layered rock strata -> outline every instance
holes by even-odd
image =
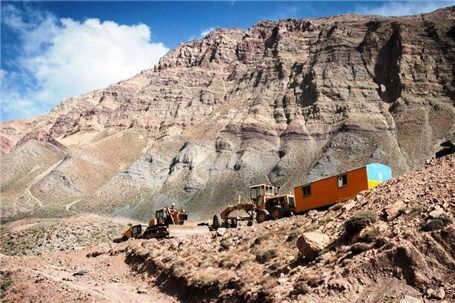
[[[428,14],[398,18],[352,15],[303,20],[262,21],[248,29],[217,29],[201,39],[182,44],[164,56],[157,66],[107,88],[63,101],[48,114],[41,117],[5,123],[0,126],[2,219],[9,220],[23,216],[51,216],[83,211],[125,215],[147,220],[155,208],[174,202],[189,209],[195,217],[207,218],[240,195],[246,198],[248,186],[257,183],[271,183],[287,191],[302,183],[341,172],[372,162],[381,162],[391,166],[396,175],[418,166],[433,155],[441,142],[455,139],[455,84],[454,80],[455,28],[455,8],[451,7]]]

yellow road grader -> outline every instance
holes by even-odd
[[[278,194],[278,189],[272,185],[266,184],[260,184],[249,187],[250,202],[241,202],[239,196],[239,201],[235,204],[229,206],[219,214],[214,215],[212,226],[214,230],[220,227],[236,227],[239,220],[240,221],[247,221],[249,225],[253,225],[254,219],[259,223],[269,220],[273,220],[293,215],[295,210],[295,202],[294,195],[286,194]],[[243,213],[243,215],[237,215],[237,213]]]
[[[178,237],[196,234],[208,233],[210,229],[206,226],[201,226],[194,222],[188,221],[188,213],[182,208],[177,210],[172,204],[172,207],[166,207],[156,210],[155,217],[150,220],[148,226],[143,224],[131,225],[123,234],[121,238],[114,239],[115,243],[126,241],[131,238],[140,239],[145,239],[169,237]]]

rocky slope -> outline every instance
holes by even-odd
[[[44,253],[40,256],[21,257],[0,255],[2,284],[2,301],[7,302],[26,302],[30,301],[53,302],[60,300],[84,302],[230,302],[388,302],[396,303],[455,302],[455,154],[436,160],[429,161],[420,169],[384,183],[372,190],[359,193],[354,199],[321,211],[313,210],[302,215],[253,226],[227,230],[221,229],[208,235],[195,235],[187,238],[156,240],[132,240],[119,244],[107,243],[72,251]],[[301,254],[296,244],[300,238],[310,232],[329,238],[328,244],[313,256]],[[17,234],[19,225],[15,222],[6,224]],[[62,232],[75,227],[62,224]],[[35,229],[25,226],[23,230],[33,234]],[[87,221],[72,219],[73,225]],[[86,237],[79,235],[79,242]],[[55,246],[59,242],[49,242]],[[105,218],[104,223],[112,219]]]
[[[3,225],[0,236],[1,245],[0,248],[0,254],[20,256],[27,255],[39,255],[51,252],[58,251],[78,250],[88,246],[97,245],[101,243],[111,243],[114,238],[118,237],[128,228],[128,224],[140,224],[126,218],[113,218],[90,214],[86,214],[59,219],[55,218],[50,219],[34,218],[29,218],[15,221]]]
[[[418,166],[431,157],[442,141],[455,138],[455,85],[454,81],[455,27],[455,8],[451,7],[428,14],[398,18],[352,15],[304,20],[262,21],[248,29],[218,29],[201,39],[182,44],[163,57],[158,65],[130,79],[100,90],[66,100],[45,116],[0,125],[2,220],[11,220],[27,216],[61,216],[83,211],[130,216],[144,220],[148,219],[155,208],[173,202],[190,210],[195,218],[206,218],[246,193],[247,187],[255,183],[270,182],[286,191],[301,183],[350,169],[371,162],[381,162],[391,165],[396,175]]]

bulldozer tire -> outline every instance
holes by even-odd
[[[217,230],[220,226],[221,228],[222,221],[221,216],[219,214],[215,214],[217,215],[214,215],[213,219],[213,223],[212,225],[214,230]]]
[[[261,223],[266,221],[268,220],[270,215],[268,211],[264,209],[260,210],[259,210],[256,215],[256,219],[257,223]]]
[[[273,207],[271,211],[271,216],[270,216],[272,220],[275,220],[280,218],[283,217],[284,213],[284,212],[283,208],[279,205],[277,205]]]

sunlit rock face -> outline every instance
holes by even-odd
[[[9,220],[24,216],[55,216],[84,211],[123,215],[146,220],[156,208],[173,202],[187,208],[194,218],[208,218],[228,204],[247,197],[248,186],[258,183],[271,183],[280,187],[282,192],[292,191],[296,185],[351,169],[372,162],[381,162],[391,166],[396,175],[417,167],[434,154],[441,142],[454,139],[455,125],[454,55],[455,51],[455,9],[452,7],[423,15],[395,18],[353,15],[303,20],[262,21],[248,29],[217,29],[201,39],[182,44],[164,56],[156,66],[120,83],[64,101],[45,116],[5,123],[0,126],[2,219]]]

